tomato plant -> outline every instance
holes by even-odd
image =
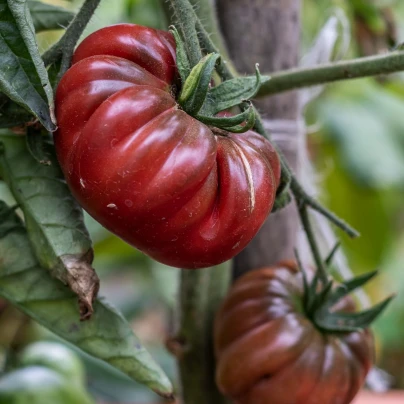
[[[85,39],[75,52],[72,66],[62,79],[57,89],[56,100],[56,111],[59,128],[54,137],[58,157],[71,190],[84,209],[105,227],[126,241],[160,262],[181,268],[195,268],[212,266],[230,259],[244,248],[260,228],[272,208],[280,178],[280,166],[276,152],[268,141],[253,131],[237,134],[207,126],[180,108],[174,97],[177,92],[177,72],[175,58],[175,41],[170,33],[130,24],[121,24],[99,30]]]
[[[312,404],[316,403],[329,404],[349,404],[362,385],[373,361],[373,339],[368,329],[351,332],[330,332],[321,328],[305,310],[303,276],[292,262],[284,262],[274,267],[255,270],[241,277],[233,286],[216,318],[215,331],[215,346],[218,359],[217,382],[222,392],[231,397],[239,404]],[[345,297],[332,310],[339,312],[352,312],[354,308],[352,299]]]

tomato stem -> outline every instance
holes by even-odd
[[[70,23],[63,36],[59,41],[44,53],[43,58],[46,67],[57,63],[61,60],[61,64],[57,78],[57,83],[70,66],[74,49],[80,37],[101,1],[102,0],[86,0],[75,17]]]
[[[309,215],[307,209],[307,204],[302,200],[297,199],[296,202],[298,206],[299,214],[300,218],[309,242],[316,265],[318,276],[322,283],[324,288],[329,281],[329,278],[322,258],[316,241],[312,225],[310,221]]]
[[[183,39],[186,39],[185,44],[186,51],[190,62],[191,68],[197,65],[202,57],[202,52],[199,44],[198,35],[196,29],[196,22],[198,19],[191,5],[188,0],[168,0],[172,8],[175,25],[178,26]]]
[[[387,54],[360,58],[352,60],[342,61],[314,67],[306,68],[297,68],[271,74],[271,80],[264,83],[259,90],[258,96],[266,96],[301,88],[324,84],[337,81],[348,80],[398,72],[404,69],[404,51],[395,51]]]
[[[201,404],[222,403],[224,399],[217,389],[214,379],[214,372],[213,329],[213,323],[214,315],[227,291],[230,281],[230,261],[215,267],[193,270],[181,270],[180,298],[177,322],[178,328],[176,335],[171,341],[175,341],[178,348],[178,355],[182,392],[181,396],[184,403]]]

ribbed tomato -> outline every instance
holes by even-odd
[[[303,309],[303,284],[302,277],[292,262],[284,262],[274,267],[261,269],[250,272],[236,281],[217,315],[215,325],[215,347],[218,361],[217,382],[221,391],[228,396],[232,397],[237,404],[349,404],[362,385],[372,364],[373,356],[373,342],[371,334],[368,330],[345,333],[329,333],[319,330],[306,315]],[[338,311],[353,311],[353,301],[349,298],[344,298],[334,309]]]
[[[243,134],[225,133],[206,126],[180,109],[175,99],[176,86],[175,43],[170,33],[130,24],[122,24],[101,29],[85,39],[74,53],[73,65],[63,77],[57,89],[56,100],[56,113],[59,127],[54,137],[58,158],[72,192],[84,209],[105,227],[129,243],[160,262],[177,267],[190,268],[206,267],[226,261],[242,250],[257,232],[272,209],[280,175],[279,158],[270,143],[251,130]]]

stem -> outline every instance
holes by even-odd
[[[309,242],[316,265],[317,271],[318,276],[324,287],[328,282],[328,276],[317,243],[315,239],[314,232],[310,220],[307,209],[307,205],[304,200],[295,199],[297,204],[300,218]]]
[[[204,48],[206,52],[211,53],[221,53],[220,46],[216,46],[212,41],[209,34],[199,19],[198,18],[196,25],[197,30],[199,34],[200,45]],[[225,55],[225,61],[222,56],[221,62],[217,65],[217,71],[220,76],[223,80],[229,80],[234,77],[238,75],[236,70],[234,66],[227,56],[227,52]]]
[[[294,195],[298,197],[305,202],[305,204],[309,206],[327,218],[331,222],[342,230],[351,237],[354,238],[359,237],[359,232],[357,231],[343,220],[320,204],[320,203],[306,193],[296,178],[292,173],[291,176],[291,189]]]
[[[187,52],[191,66],[191,68],[198,64],[198,63],[202,57],[202,53],[199,45],[198,34],[197,36],[196,25],[197,17],[191,5],[188,0],[169,0],[173,11],[174,24],[178,26],[178,29],[185,41]]]
[[[229,57],[225,42],[220,31],[216,11],[214,5],[214,0],[189,0],[193,7],[198,18],[197,25],[197,31],[200,32],[201,21],[205,22],[204,23],[203,29],[208,32],[212,42],[215,43],[219,53],[221,54],[224,59],[229,59]],[[209,50],[208,53],[212,53]]]
[[[264,96],[271,95],[295,89],[328,83],[343,80],[361,78],[397,72],[404,70],[404,51],[395,51],[384,55],[380,55],[333,63],[315,67],[299,69],[299,68],[287,70],[277,73],[272,74],[270,79],[262,85],[257,96]]]
[[[70,66],[74,49],[79,39],[99,4],[101,0],[86,0],[79,11],[66,30],[62,38],[43,55],[43,59],[46,66],[56,63],[61,59],[61,64],[57,79],[57,83]]]
[[[212,339],[214,314],[227,290],[230,277],[229,264],[222,264],[221,266],[197,270],[182,270],[181,275],[179,319],[179,327],[176,340],[181,349],[177,349],[183,402],[187,404],[218,404],[224,402],[214,382],[215,366]]]

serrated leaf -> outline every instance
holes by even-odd
[[[39,32],[47,30],[53,30],[66,28],[75,16],[75,13],[60,7],[40,2],[41,1],[28,0],[28,5],[31,15],[34,27],[36,32]]]
[[[70,193],[56,159],[52,145],[48,143],[43,143],[44,153],[48,155],[51,165],[46,166],[35,160],[28,150],[24,137],[1,135],[0,142],[3,146],[3,151],[0,156],[0,174],[8,185],[24,214],[29,237],[37,257],[41,265],[50,271],[52,275],[66,284],[78,295],[82,318],[86,318],[92,314],[92,302],[99,290],[99,280],[94,270],[91,266],[93,255],[91,241],[83,222],[82,211]]]
[[[147,386],[162,396],[168,397],[172,396],[172,387],[168,378],[135,336],[126,320],[113,308],[105,302],[98,299],[95,303],[95,312],[92,318],[85,322],[80,322],[77,317],[76,310],[76,296],[59,281],[51,276],[49,272],[40,266],[34,255],[25,229],[21,226],[0,239],[0,295],[12,303],[29,316],[53,332],[89,354],[108,363],[126,374],[135,380]],[[6,220],[21,224],[16,215],[8,215]]]
[[[38,118],[48,131],[52,131],[56,128],[55,123],[53,99],[53,92],[48,77],[47,72],[39,52],[34,29],[26,0],[0,0],[0,53],[2,58],[0,66],[0,91]]]
[[[331,332],[352,332],[369,327],[372,322],[380,315],[394,297],[393,295],[378,304],[367,310],[355,313],[345,313],[343,312],[331,313],[327,310],[320,310],[315,313],[314,320],[316,325],[322,329]]]

